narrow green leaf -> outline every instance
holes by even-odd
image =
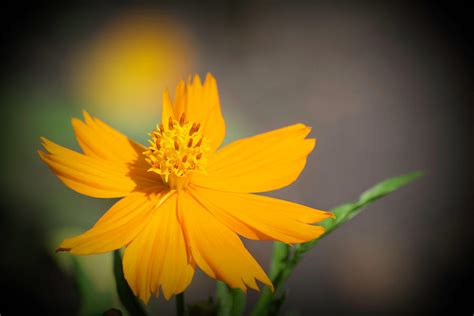
[[[114,250],[114,273],[118,295],[122,304],[131,316],[146,316],[146,313],[137,297],[133,293],[124,277],[122,263],[122,259],[119,250]]]
[[[384,180],[365,192],[360,196],[359,202],[367,204],[380,198],[388,194],[409,183],[423,175],[423,172],[419,171],[394,177]]]
[[[362,194],[357,201],[350,203],[343,204],[332,209],[331,211],[336,217],[335,219],[329,218],[319,224],[326,229],[326,232],[318,238],[309,242],[297,245],[292,248],[275,241],[272,256],[272,260],[270,270],[270,276],[275,288],[275,294],[267,287],[264,288],[251,314],[253,316],[259,316],[276,315],[285,298],[285,293],[281,294],[283,286],[302,257],[304,253],[310,250],[319,240],[327,235],[340,225],[348,221],[361,212],[364,207],[390,193],[418,178],[424,174],[421,172],[410,173],[390,178],[377,184]]]
[[[343,204],[332,209],[331,211],[336,217],[336,219],[329,218],[319,224],[326,229],[325,233],[317,239],[311,241],[300,245],[297,248],[299,252],[303,253],[307,251],[316,244],[318,240],[327,235],[340,225],[348,221],[360,213],[364,207],[370,204],[392,192],[405,185],[413,181],[423,175],[423,173],[419,171],[410,173],[390,178],[382,181],[366,191],[360,196],[358,200],[350,203]]]

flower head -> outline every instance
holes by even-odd
[[[73,119],[72,124],[83,154],[65,148],[46,139],[42,139],[46,152],[39,151],[40,156],[65,185],[78,192],[89,196],[103,198],[121,198],[97,222],[91,229],[80,235],[63,241],[58,250],[80,255],[108,252],[126,246],[123,263],[125,277],[135,294],[147,302],[151,294],[159,295],[160,287],[166,299],[185,290],[192,279],[197,266],[210,277],[224,281],[231,287],[245,290],[249,287],[258,290],[257,280],[271,287],[272,283],[259,265],[246,249],[238,235],[251,240],[276,240],[291,244],[305,242],[318,237],[325,231],[322,227],[311,225],[334,215],[330,213],[286,201],[254,194],[284,187],[296,180],[305,165],[307,156],[315,147],[315,140],[306,138],[311,129],[300,123],[237,141],[219,149],[225,134],[225,124],[221,113],[216,81],[208,74],[204,83],[196,75],[192,82],[177,84],[173,102],[166,91],[163,95],[163,108],[162,121],[150,134],[149,146],[145,147],[136,143],[98,119],[84,112],[84,121]]]
[[[174,182],[178,179],[187,176],[190,172],[197,171],[203,172],[207,158],[207,154],[210,150],[209,145],[209,141],[201,134],[201,127],[199,123],[192,123],[186,120],[184,112],[178,121],[170,116],[166,125],[162,124],[149,134],[153,138],[149,141],[150,145],[144,153],[147,161],[151,166],[149,170],[160,174],[165,183]]]

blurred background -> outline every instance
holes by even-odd
[[[2,257],[0,261],[0,315],[34,313],[40,315],[97,315],[112,307],[122,309],[115,293],[111,255],[79,257],[53,253],[60,240],[91,227],[113,201],[84,197],[63,186],[37,156],[40,135],[78,150],[69,121],[84,109],[142,143],[160,118],[162,90],[191,74],[212,72],[218,81],[222,107],[228,128],[226,142],[298,122],[310,125],[318,144],[299,180],[293,186],[271,194],[324,210],[354,199],[367,188],[384,178],[415,170],[424,170],[427,176],[370,206],[364,213],[326,238],[303,260],[288,283],[289,293],[282,313],[297,315],[374,312],[378,314],[431,313],[461,307],[472,314],[472,196],[472,86],[471,15],[458,3],[353,1],[192,1],[143,2],[102,1],[97,4],[82,2],[12,2],[1,5],[1,127],[3,146],[0,163],[2,176],[0,225]],[[186,294],[187,302],[203,301],[214,294],[214,282],[199,272]],[[248,247],[267,270],[272,244],[248,242]],[[156,315],[174,314],[174,303],[154,298],[147,308]],[[257,293],[249,292],[249,305],[256,301]]]

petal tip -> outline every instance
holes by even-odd
[[[267,283],[267,285],[270,289],[272,292],[273,294],[275,291],[275,289],[273,284],[272,283],[271,281],[268,285]]]
[[[58,247],[55,251],[56,253],[63,252],[68,252],[72,249],[70,248],[68,248]]]
[[[86,111],[88,110],[82,109],[81,111],[84,118],[89,117],[90,117],[90,114]]]
[[[216,82],[215,76],[210,72],[209,72],[206,74],[205,83],[210,82],[208,83],[212,83]]]
[[[81,123],[83,123],[83,121],[77,118],[73,117],[70,121],[72,126],[73,126],[74,129],[78,128]]]
[[[40,140],[42,144],[46,143],[48,140],[46,137],[42,136],[40,136]]]
[[[202,85],[201,83],[201,79],[199,75],[200,74],[195,74],[193,78],[192,86],[193,85],[201,86]]]

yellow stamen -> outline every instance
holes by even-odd
[[[188,122],[184,113],[178,121],[170,117],[166,127],[162,124],[150,133],[151,138],[149,147],[144,153],[146,161],[151,165],[150,171],[160,174],[164,182],[174,189],[180,189],[188,182],[184,177],[192,171],[201,172],[205,172],[204,168],[207,161],[206,153],[210,150],[208,141],[202,134],[200,130],[200,123]]]
[[[201,146],[203,139],[203,137],[201,137],[201,138],[198,142],[194,147],[198,147]]]
[[[200,123],[193,123],[192,127],[189,132],[189,136],[190,136],[194,133],[198,131],[200,127]]]
[[[185,114],[184,112],[181,116],[179,123],[180,123],[180,126],[183,126],[185,121]]]

